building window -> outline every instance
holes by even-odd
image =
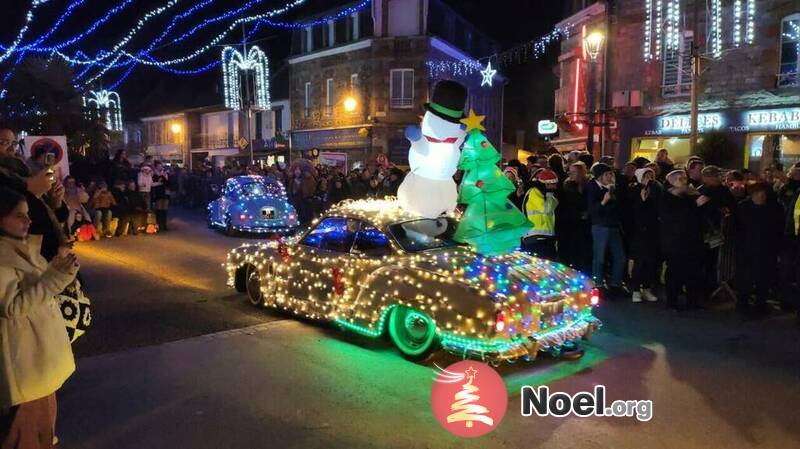
[[[352,91],[357,91],[359,87],[359,75],[356,73],[350,75],[350,87]]]
[[[330,116],[333,112],[333,107],[335,103],[334,82],[334,78],[328,78],[326,81],[326,115]]]
[[[306,81],[304,88],[304,116],[307,118],[311,116],[311,83]]]
[[[328,38],[328,47],[330,47],[334,46],[335,42],[335,31],[334,22],[330,20],[327,24]]]
[[[304,36],[305,48],[305,52],[309,52],[313,51],[313,32],[311,27],[306,27],[305,30]]]
[[[414,69],[392,69],[390,72],[390,108],[411,108],[413,105],[413,94]]]
[[[359,12],[354,12],[351,17],[352,17],[353,24],[352,33],[352,40],[358,40],[360,37],[360,29],[359,16]]]
[[[778,78],[778,86],[800,86],[800,13],[796,13],[783,18],[781,29],[780,64]]]
[[[663,64],[662,95],[666,97],[671,96],[676,96],[687,95],[691,92],[692,76],[692,61],[691,54],[693,42],[693,36],[691,32],[685,32],[682,37],[679,43],[679,48],[675,50],[664,50]]]

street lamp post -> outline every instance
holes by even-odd
[[[588,95],[588,104],[587,151],[593,155],[594,139],[595,112],[596,80],[596,70],[597,60],[603,44],[605,36],[600,32],[595,31],[584,38],[584,45],[586,50],[590,57],[590,65]]]

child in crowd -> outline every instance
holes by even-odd
[[[105,181],[101,181],[98,186],[92,198],[91,204],[95,212],[95,222],[101,227],[98,231],[108,238],[113,236],[111,231],[112,209],[116,204],[113,194],[108,190],[108,186]]]

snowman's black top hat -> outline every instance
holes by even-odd
[[[433,114],[447,121],[454,123],[460,123],[461,119],[466,117],[463,110],[465,106],[467,97],[467,91],[465,87],[457,82],[449,80],[444,80],[439,82],[435,85],[431,102],[425,104],[425,108]]]

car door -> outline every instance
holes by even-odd
[[[359,220],[343,217],[326,217],[304,236],[298,244],[294,257],[297,263],[293,265],[291,282],[289,288],[290,295],[297,301],[307,303],[299,305],[301,310],[305,309],[307,314],[314,314],[326,315],[332,310],[333,304],[351,294],[350,268],[353,261],[351,252],[360,224]]]

